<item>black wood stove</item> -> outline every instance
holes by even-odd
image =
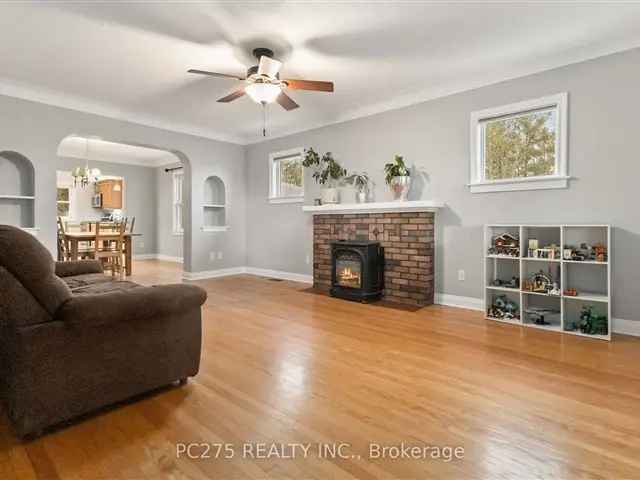
[[[384,251],[379,242],[371,241],[337,241],[331,243],[332,261],[332,286],[329,293],[333,296],[351,300],[362,301],[377,300],[382,296],[384,285]]]

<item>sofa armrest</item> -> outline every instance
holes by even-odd
[[[173,284],[148,287],[139,286],[126,291],[116,291],[100,294],[76,295],[63,304],[56,314],[56,319],[71,324],[85,326],[96,326],[122,322],[140,321],[200,307],[206,301],[207,293],[203,289],[194,285],[182,284]]]
[[[55,262],[55,274],[59,277],[65,277],[95,273],[103,273],[103,268],[102,263],[98,260],[80,260],[76,261]]]

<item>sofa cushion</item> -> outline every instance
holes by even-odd
[[[57,310],[63,303],[71,298],[71,292],[67,285],[54,273],[54,261],[48,250],[32,235],[18,228],[7,225],[0,225],[0,264],[18,280],[50,315],[54,315]]]
[[[107,278],[107,282],[101,281],[90,283],[86,285],[77,287],[72,290],[74,296],[76,295],[99,294],[117,291],[132,291],[132,289],[139,288],[141,285],[127,281],[120,281],[112,280]]]
[[[4,267],[0,266],[0,290],[1,294],[0,309],[0,327],[18,327],[46,322],[51,320],[52,318],[36,300],[12,274],[7,271]]]
[[[55,263],[55,272],[58,277],[64,277],[75,276],[93,273],[103,273],[103,267],[101,261],[92,259],[90,260],[82,260],[58,262]]]
[[[72,276],[62,277],[62,279],[72,292],[72,293],[76,293],[76,290],[93,284],[100,283],[113,282],[113,279],[111,275],[106,275],[103,273],[91,273],[87,274],[79,275]]]

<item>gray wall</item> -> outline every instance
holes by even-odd
[[[51,251],[55,252],[56,225],[55,220],[56,208],[55,204],[56,170],[63,170],[78,162],[73,160],[68,164],[57,157],[57,149],[61,140],[70,134],[98,136],[108,140],[163,148],[176,152],[179,157],[185,161],[185,191],[188,213],[186,220],[188,227],[185,236],[185,271],[201,271],[246,265],[245,170],[246,162],[242,146],[144,126],[0,95],[0,151],[16,151],[30,159],[35,169],[35,227],[40,228],[39,237]],[[230,183],[230,202],[234,206],[229,222],[231,229],[223,233],[206,233],[201,231],[202,221],[202,209],[200,205],[202,194],[202,182],[210,175],[219,175]],[[155,202],[154,186],[150,186],[150,190],[140,193],[142,202]],[[210,261],[210,251],[223,251],[223,259]],[[141,217],[135,220],[142,230],[147,220]],[[145,242],[155,242],[155,235],[151,234]],[[154,215],[148,215],[150,224],[155,222]],[[158,196],[172,194],[168,192],[158,192]],[[117,165],[119,172],[124,171],[124,166]],[[105,174],[113,171],[105,166]]]
[[[165,256],[183,258],[183,235],[177,235],[173,233],[173,176],[171,172],[165,172],[165,168],[171,168],[180,166],[180,164],[174,164],[155,169],[155,174],[157,202],[156,216],[157,234],[157,253]]]
[[[617,318],[640,320],[638,276],[640,263],[636,254],[640,232],[640,215],[634,207],[640,168],[635,138],[638,130],[638,86],[640,82],[640,49],[626,52],[454,95],[401,109],[264,142],[247,147],[248,233],[247,253],[249,266],[307,274],[312,274],[312,266],[305,262],[312,249],[310,217],[301,212],[300,205],[272,205],[268,203],[268,154],[275,151],[312,146],[322,152],[329,150],[350,170],[367,170],[376,182],[374,193],[378,201],[390,198],[384,185],[382,166],[397,153],[404,155],[408,162],[427,170],[428,182],[418,198],[443,200],[448,206],[436,216],[436,292],[478,298],[482,297],[483,223],[610,223],[614,226],[613,253],[613,315]],[[569,173],[573,178],[568,189],[539,191],[471,194],[466,185],[469,180],[469,119],[472,111],[556,93],[569,91]],[[306,175],[306,203],[310,203],[319,190]],[[457,269],[466,270],[466,281],[457,281]]]

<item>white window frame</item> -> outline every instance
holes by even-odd
[[[569,179],[567,166],[568,114],[568,93],[564,92],[557,94],[477,111],[471,113],[470,128],[470,180],[468,185],[472,193],[498,192],[511,191],[567,188]],[[556,161],[554,175],[540,176],[493,180],[485,180],[484,175],[484,125],[486,121],[496,118],[521,114],[547,108],[552,108],[556,110]]]
[[[269,156],[269,194],[268,201],[273,204],[296,203],[304,203],[304,168],[303,166],[302,187],[302,194],[297,196],[287,196],[289,197],[280,196],[279,191],[278,173],[277,166],[277,161],[282,159],[299,156],[302,162],[304,153],[304,149],[301,147],[288,150],[271,153]]]
[[[183,172],[174,172],[172,178],[173,189],[172,190],[172,230],[174,235],[184,235],[184,176]]]
[[[68,208],[68,214],[66,217],[62,215],[61,219],[66,222],[74,219],[72,207],[74,203],[72,199],[73,193],[74,193],[71,185],[57,185],[56,190],[56,208],[58,204],[66,204]],[[57,189],[68,189],[68,196],[69,200],[65,201],[57,200]],[[56,212],[57,214],[57,207]]]

